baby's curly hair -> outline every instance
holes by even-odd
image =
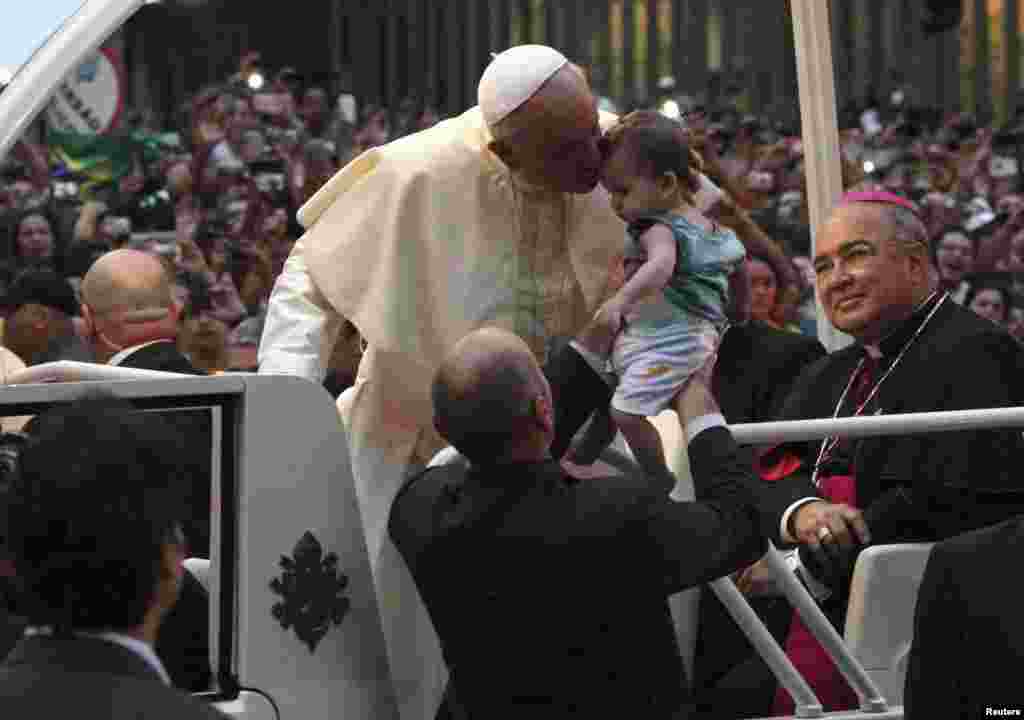
[[[655,111],[635,111],[623,117],[605,133],[600,142],[602,154],[606,161],[620,148],[628,148],[633,154],[637,163],[637,169],[653,179],[671,172],[679,178],[682,190],[692,197],[700,188],[699,174],[704,170],[703,160],[690,146],[685,128],[681,123]]]

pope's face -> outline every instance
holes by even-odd
[[[826,314],[836,328],[866,343],[876,342],[897,324],[911,314],[918,301],[922,286],[926,286],[929,264],[926,258],[905,253],[895,240],[892,226],[885,216],[886,209],[880,205],[854,204],[840,207],[833,213],[821,231],[814,263],[817,290]]]
[[[600,179],[602,164],[602,158],[599,146],[601,132],[595,105],[581,104],[570,113],[559,117],[548,117],[529,129],[521,158],[523,171],[527,178],[534,178],[549,188],[562,192],[581,194],[592,192]]]
[[[600,180],[603,159],[599,143],[601,136],[596,100],[583,79],[574,78],[561,78],[566,86],[542,96],[538,95],[523,109],[522,126],[500,142],[500,155],[525,181],[560,192],[583,194],[591,192]]]

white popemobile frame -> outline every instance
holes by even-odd
[[[62,384],[9,387],[0,391],[3,414],[26,414],[52,403],[67,402],[82,389],[75,381],[93,381],[140,402],[173,407],[205,395],[230,399],[228,432],[238,433],[237,457],[229,459],[236,493],[234,544],[216,536],[211,574],[213,638],[221,638],[221,608],[236,631],[228,667],[216,666],[231,681],[254,687],[273,696],[283,718],[329,718],[342,713],[349,717],[394,719],[398,715],[387,681],[386,658],[368,562],[348,464],[347,444],[333,404],[321,388],[297,379],[232,375],[210,378],[170,378],[165,374],[71,363],[32,369],[19,380],[30,382],[63,380]],[[316,528],[353,578],[353,618],[326,635],[331,662],[310,661],[311,653],[261,616],[269,599],[266,584],[253,560],[263,553],[271,567],[277,561],[272,555],[290,550],[280,545],[300,527]],[[842,191],[828,4],[822,0],[792,0],[811,225],[819,227]],[[87,0],[21,69],[0,97],[0,156],[4,155],[46,104],[59,82],[89,53],[97,49],[146,0]],[[736,426],[731,429],[743,443],[812,438],[838,433],[854,436],[1016,425],[1024,425],[1024,409],[1016,409]],[[902,708],[888,708],[870,677],[853,657],[804,590],[780,564],[774,549],[769,555],[792,602],[800,608],[862,698],[862,712],[831,714],[827,717],[903,718]],[[711,585],[797,700],[797,717],[822,717],[820,705],[730,582],[721,580]],[[274,710],[258,693],[233,693],[219,706],[234,716],[255,720],[274,717]],[[849,341],[829,325],[819,309],[819,337],[831,352]],[[298,439],[293,441],[273,428],[290,427]],[[225,586],[236,591],[227,602],[219,595]],[[218,534],[223,507],[214,509]],[[233,557],[219,557],[218,552],[232,547]],[[213,648],[213,661],[220,662],[219,649]],[[303,493],[294,492],[301,479]]]

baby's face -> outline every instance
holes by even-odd
[[[610,195],[613,209],[620,218],[629,223],[645,215],[662,213],[674,209],[675,201],[660,190],[657,181],[637,171],[637,164],[628,149],[620,146],[605,164],[601,182]]]

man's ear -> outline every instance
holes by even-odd
[[[678,176],[673,172],[666,172],[659,176],[656,181],[656,185],[660,194],[667,199],[672,197],[678,192],[680,185]]]
[[[912,274],[918,281],[927,285],[929,283],[931,262],[927,253],[917,252],[911,252],[906,254],[906,261]]]
[[[488,145],[488,149],[500,158],[508,168],[513,170],[518,169],[518,163],[514,152],[500,140],[492,140]]]
[[[82,320],[82,328],[84,337],[88,338],[92,336],[94,331],[95,321],[93,313],[90,307],[84,303],[80,303],[80,316]]]

